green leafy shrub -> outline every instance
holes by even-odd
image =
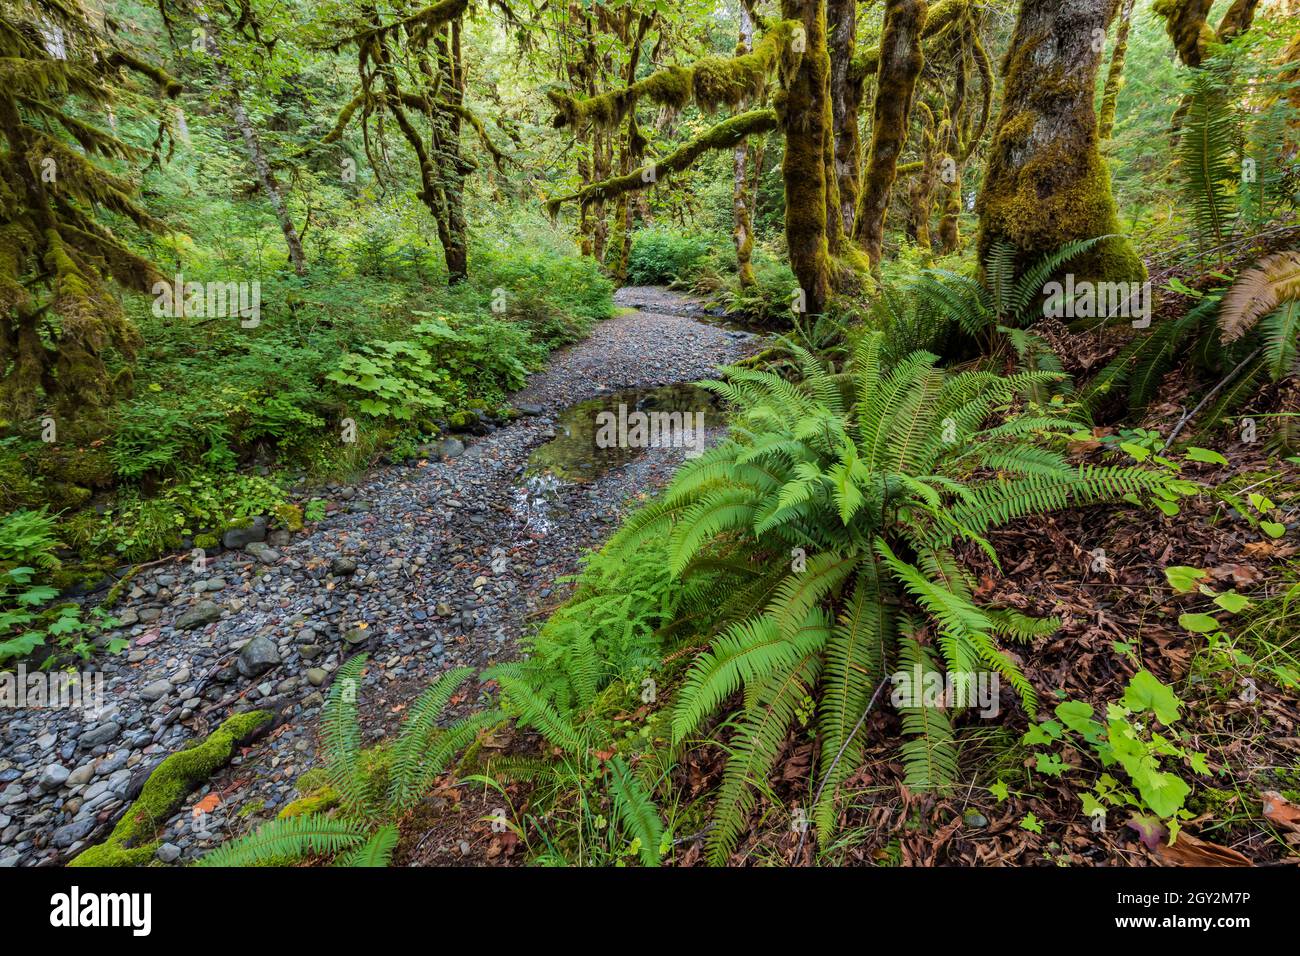
[[[58,567],[60,563],[55,553],[60,543],[55,529],[57,519],[43,507],[36,510],[22,510],[11,512],[0,517],[0,567],[24,565],[31,565],[45,572]]]
[[[1120,700],[1108,704],[1104,723],[1094,716],[1094,708],[1086,702],[1068,701],[1055,707],[1055,717],[1032,726],[1022,740],[1027,745],[1048,748],[1036,754],[1035,771],[1056,778],[1074,768],[1053,753],[1057,745],[1097,759],[1103,768],[1122,770],[1133,789],[1122,786],[1110,773],[1101,773],[1091,792],[1082,792],[1083,812],[1088,815],[1104,814],[1108,808],[1127,809],[1135,822],[1146,827],[1159,822],[1169,827],[1171,844],[1175,841],[1182,821],[1193,816],[1184,807],[1192,787],[1167,765],[1167,759],[1185,763],[1195,772],[1209,777],[1210,771],[1204,754],[1185,748],[1181,743],[1182,734],[1173,727],[1180,715],[1181,702],[1173,690],[1144,669],[1132,676]]]
[[[629,285],[657,285],[690,284],[706,267],[713,247],[707,238],[669,228],[655,227],[638,231],[634,236],[628,264],[627,281]],[[788,304],[790,294],[787,289],[786,298]]]
[[[755,285],[747,288],[734,283],[722,294],[723,303],[728,313],[741,315],[750,321],[760,325],[778,327],[788,325],[792,316],[792,305],[799,285],[787,264],[765,257],[756,256],[754,261]]]
[[[55,607],[44,607],[58,597],[59,590],[41,580],[61,566],[55,551],[60,544],[55,531],[56,519],[43,508],[35,511],[17,511],[0,517],[0,665],[29,656],[39,648],[53,644],[54,653],[46,659],[51,666],[68,653],[87,660],[94,652],[93,638],[118,623],[97,607],[87,618],[79,605],[70,603]],[[113,642],[108,649],[115,654],[125,642]]]
[[[534,342],[548,350],[572,343],[584,337],[594,323],[608,318],[612,312],[612,285],[593,260],[560,252],[529,242],[512,242],[480,246],[473,248],[471,279],[466,290],[454,290],[448,305],[451,312],[480,314],[490,313],[523,327]]]
[[[200,404],[197,398],[182,407],[172,407],[150,400],[137,401],[122,407],[110,454],[118,475],[124,479],[137,480],[147,475],[176,475],[192,464],[215,470],[231,470],[237,461],[231,447],[232,427],[224,411],[208,402]]]

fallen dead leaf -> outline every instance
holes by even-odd
[[[1277,791],[1267,791],[1262,794],[1263,806],[1263,813],[1266,819],[1282,827],[1300,833],[1300,808],[1292,804]]]
[[[215,793],[210,794],[194,804],[191,810],[192,817],[196,817],[208,813],[215,809],[221,803],[219,795]]]
[[[1154,856],[1162,865],[1171,866],[1248,867],[1254,865],[1251,860],[1235,850],[1200,839],[1183,831],[1172,846],[1162,843],[1155,849]]]

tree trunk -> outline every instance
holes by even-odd
[[[846,236],[853,235],[855,214],[860,192],[861,160],[861,145],[859,131],[859,116],[863,94],[863,78],[853,79],[851,67],[856,44],[856,16],[857,0],[827,0],[828,41],[831,60],[830,84],[835,148],[835,172],[839,197],[838,210],[840,231]]]
[[[732,200],[733,222],[733,236],[736,250],[738,279],[742,288],[754,287],[756,280],[751,260],[753,241],[752,216],[746,196],[748,179],[747,166],[751,151],[749,140],[743,140],[733,150],[733,191]],[[739,43],[737,48],[749,52],[752,48],[754,28],[748,11],[742,4]]]
[[[220,51],[207,17],[199,16],[207,32],[207,49],[214,62],[219,79],[230,93],[232,116],[243,140],[248,158],[253,168],[260,187],[271,204],[285,239],[289,258],[296,274],[304,275],[308,269],[298,232],[289,215],[281,192],[268,163],[255,130],[243,105],[239,91],[227,66],[221,58]]]
[[[828,225],[829,195],[835,184],[828,180],[828,165],[833,164],[833,149],[828,163],[827,148],[833,134],[829,86],[830,64],[827,45],[825,0],[781,0],[782,18],[802,22],[804,48],[798,69],[787,84],[785,105],[780,114],[786,140],[782,169],[785,188],[786,236],[791,268],[799,284],[795,305],[810,314],[822,314],[832,293],[834,271]]]
[[[955,71],[953,90],[940,136],[944,152],[940,159],[939,179],[943,184],[941,195],[942,208],[938,230],[939,251],[941,255],[948,255],[957,251],[961,243],[959,221],[963,203],[962,182],[962,167],[967,147],[963,140],[963,120],[969,76],[970,62],[968,52],[964,50]],[[980,135],[978,131],[971,134],[976,137]]]
[[[1104,33],[1115,12],[1116,0],[1022,0],[1011,44],[1003,64],[1004,100],[989,152],[986,174],[978,204],[980,219],[979,250],[981,263],[995,242],[1008,241],[1015,247],[1018,271],[1044,254],[1072,241],[1120,231],[1107,167],[1099,152],[1094,104],[1096,78],[1103,49],[1093,38]],[[1071,260],[1068,267],[1080,280],[1142,281],[1146,270],[1126,236],[1118,236]]]
[[[440,241],[443,246],[449,285],[455,285],[468,279],[468,230],[464,209],[464,181],[471,168],[460,153],[461,116],[456,107],[463,105],[465,85],[465,70],[461,50],[460,20],[448,24],[443,35],[435,40],[434,46],[439,58],[441,95],[451,108],[435,110],[433,118],[432,154],[439,159],[441,178],[439,186],[442,214],[438,219]]]
[[[901,152],[905,141],[915,85],[924,63],[921,47],[921,33],[924,27],[927,11],[925,0],[887,0],[873,112],[872,140],[855,225],[855,237],[874,268],[882,259],[885,218]]]
[[[1115,45],[1109,67],[1098,117],[1098,141],[1105,141],[1109,139],[1113,131],[1118,93],[1123,83],[1123,70],[1132,15],[1135,0],[1123,0]]]
[[[932,246],[929,226],[933,203],[933,197],[939,174],[940,156],[932,112],[921,103],[923,124],[921,138],[922,168],[912,176],[908,188],[908,216],[906,224],[906,233],[916,246],[927,253],[931,252]]]

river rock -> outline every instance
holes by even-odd
[[[241,650],[237,662],[237,669],[242,676],[249,679],[256,678],[281,662],[276,644],[264,636],[258,636],[249,641]]]

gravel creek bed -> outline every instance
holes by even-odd
[[[213,729],[233,711],[265,707],[279,710],[282,722],[191,795],[162,831],[158,860],[183,863],[274,814],[295,797],[294,780],[316,763],[316,721],[333,671],[354,652],[368,651],[372,658],[358,695],[368,740],[395,729],[406,703],[440,673],[455,666],[483,667],[516,654],[517,643],[564,595],[556,579],[575,570],[580,553],[609,537],[630,498],[660,486],[683,460],[684,449],[654,448],[584,484],[570,484],[524,474],[530,451],[554,436],[555,415],[577,402],[621,390],[693,381],[757,348],[755,337],[697,321],[698,305],[665,290],[627,287],[614,300],[630,310],[596,326],[587,340],[557,354],[512,400],[525,416],[479,437],[438,444],[453,456],[379,468],[354,487],[329,486],[315,493],[331,502],[326,518],[298,534],[257,529],[237,536],[265,538],[223,550],[196,572],[187,559],[165,562],[138,572],[114,610],[131,645],[122,655],[96,660],[105,677],[105,707],[96,715],[76,709],[0,710],[0,866],[61,863],[104,836],[160,760]]]

